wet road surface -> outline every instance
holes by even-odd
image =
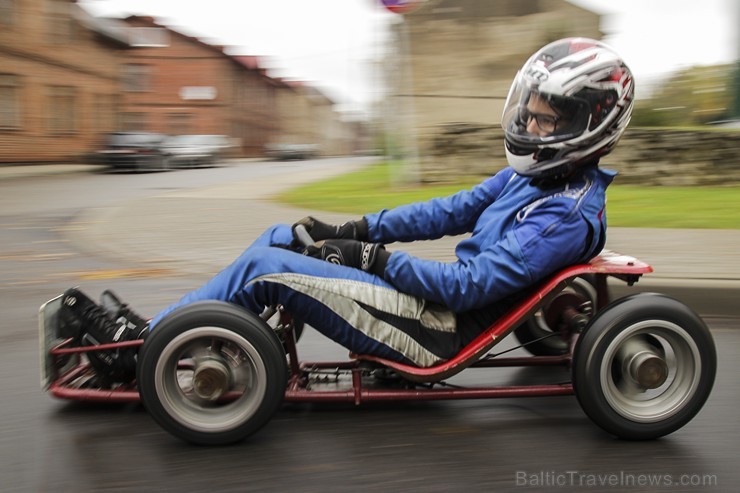
[[[124,176],[128,189],[121,192],[116,175],[83,175],[15,180],[13,184],[0,182],[2,237],[0,241],[0,410],[0,478],[2,491],[34,492],[39,491],[299,491],[303,492],[388,491],[438,492],[471,490],[480,491],[736,491],[740,483],[736,429],[740,426],[740,372],[738,319],[707,318],[717,345],[719,365],[715,388],[706,406],[690,424],[666,438],[649,442],[630,442],[613,439],[590,422],[573,397],[510,399],[447,402],[391,403],[364,405],[286,405],[266,427],[245,442],[230,447],[210,448],[186,445],[160,429],[140,405],[103,405],[57,401],[39,390],[36,310],[41,303],[76,283],[95,296],[110,286],[147,316],[205,279],[202,275],[156,270],[146,271],[78,251],[65,236],[83,209],[112,203],[118,193],[145,196],[160,186],[196,186],[203,181],[184,172]],[[514,383],[569,380],[564,369],[527,369],[471,370],[457,377],[463,384],[492,378],[495,382]],[[347,352],[308,329],[299,346],[304,358],[344,359]],[[252,172],[270,172],[254,165],[248,169],[213,169],[209,179],[217,181]]]

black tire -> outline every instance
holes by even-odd
[[[650,440],[672,433],[686,424],[699,412],[710,394],[714,382],[717,364],[715,346],[709,330],[699,316],[681,302],[661,294],[641,293],[614,302],[595,317],[580,338],[574,352],[573,367],[573,384],[576,396],[585,413],[598,425],[609,433],[628,440]],[[641,358],[648,358],[651,364],[637,365]],[[646,368],[645,373],[637,373],[637,368]]]
[[[515,336],[520,343],[524,345],[524,349],[536,356],[559,356],[567,353],[569,349],[569,342],[562,337],[557,336],[547,337],[553,335],[553,329],[549,327],[543,315],[544,310],[540,309],[525,322],[519,325],[514,331]],[[587,274],[573,279],[573,282],[563,291],[576,293],[587,299],[590,305],[587,309],[592,317],[598,305],[598,299],[594,275]],[[543,336],[548,338],[540,340]]]
[[[255,432],[268,422],[282,404],[287,383],[287,365],[282,346],[271,329],[258,317],[234,305],[213,301],[204,301],[185,306],[171,313],[156,326],[142,346],[137,373],[139,392],[144,406],[156,422],[173,435],[188,442],[203,445],[222,445],[240,441]]]

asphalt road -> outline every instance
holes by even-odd
[[[208,448],[185,445],[162,431],[139,405],[97,405],[63,402],[50,397],[39,389],[36,310],[40,304],[71,285],[80,284],[93,295],[111,286],[143,313],[150,314],[206,278],[200,273],[161,269],[132,269],[129,263],[94,254],[94,244],[84,248],[70,239],[90,210],[175,189],[191,189],[254,177],[279,176],[308,169],[316,163],[252,163],[240,166],[135,175],[85,174],[28,178],[0,182],[0,378],[0,489],[5,492],[68,491],[220,491],[412,491],[416,492],[479,491],[737,491],[740,486],[735,430],[740,426],[740,359],[740,336],[736,318],[706,318],[717,344],[719,367],[714,391],[701,413],[684,428],[660,440],[636,443],[612,439],[589,421],[573,397],[369,405],[358,408],[345,405],[290,405],[281,410],[263,430],[243,443],[231,447]],[[500,383],[568,380],[567,372],[544,369],[474,370],[460,374],[461,383],[490,379]],[[306,358],[344,358],[347,352],[309,329],[299,345]],[[135,237],[137,231],[121,230],[122,237]]]

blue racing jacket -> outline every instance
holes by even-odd
[[[371,242],[386,243],[436,239],[444,236],[472,233],[470,237],[461,241],[456,248],[457,261],[449,263],[421,259],[400,251],[392,251],[383,277],[399,290],[445,306],[457,313],[484,307],[518,292],[566,266],[591,259],[604,247],[606,226],[605,191],[616,173],[593,165],[583,169],[565,185],[544,190],[531,184],[531,179],[518,175],[510,168],[506,168],[473,188],[448,197],[407,205],[365,216],[368,223],[368,237]]]

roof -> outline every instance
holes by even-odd
[[[261,61],[259,57],[254,55],[231,55],[234,60],[246,67],[250,69],[261,69]]]
[[[126,31],[127,26],[122,21],[113,18],[97,17],[93,15],[78,4],[73,4],[71,8],[72,17],[77,21],[87,28],[104,37],[123,45],[128,45],[128,37]]]

